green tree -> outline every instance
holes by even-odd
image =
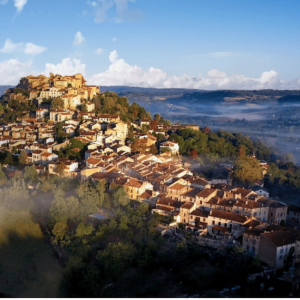
[[[108,276],[116,277],[125,270],[132,265],[134,259],[137,251],[135,247],[129,243],[125,243],[120,242],[116,243],[110,243],[104,251],[99,251],[97,254],[97,259],[100,261],[104,268],[105,272]]]
[[[3,203],[7,209],[17,211],[29,211],[32,207],[32,200],[29,196],[28,192],[25,185],[24,180],[14,180],[11,182],[11,186],[4,188],[1,192],[1,196],[0,203]]]
[[[57,173],[61,176],[65,175],[64,174],[64,173],[66,166],[62,161],[61,163],[57,165],[56,170]]]
[[[152,155],[156,155],[158,152],[158,150],[155,144],[154,144],[150,146],[150,152]]]
[[[60,98],[56,98],[52,100],[51,105],[51,110],[58,109],[64,109],[64,101]]]
[[[35,166],[31,165],[33,166],[29,166],[25,167],[24,178],[25,180],[29,180],[29,181],[33,182],[37,181],[38,177],[38,174],[36,170]]]
[[[66,198],[65,195],[64,191],[60,189],[58,189],[54,191],[54,199],[51,203],[50,209],[49,212],[49,218],[50,224],[54,224],[57,222],[62,221],[66,222],[69,220],[76,220],[80,215],[80,204],[77,198],[73,196],[70,196]]]
[[[235,164],[234,168],[233,177],[238,181],[242,183],[250,184],[254,182],[258,179],[263,179],[262,168],[259,164],[259,161],[251,157],[242,156],[240,157],[239,157]]]
[[[2,165],[0,163],[0,185],[5,184],[7,182],[7,178],[6,178],[5,174],[2,169]]]
[[[92,224],[88,224],[86,225],[82,222],[80,222],[77,227],[76,232],[76,236],[81,237],[85,235],[89,235],[93,232],[93,228]]]
[[[13,163],[14,162],[12,153],[9,152],[4,160],[4,163],[7,164],[12,165]]]
[[[20,153],[18,159],[19,157],[19,163],[24,165],[25,164],[26,164],[28,163],[28,159],[27,154],[25,150],[22,150]]]
[[[66,221],[60,221],[56,223],[55,223],[54,227],[52,231],[57,241],[64,240],[67,235],[68,231],[68,226]]]
[[[123,186],[118,186],[120,187],[117,187],[113,195],[114,201],[116,205],[120,206],[126,206],[130,201],[126,192]]]

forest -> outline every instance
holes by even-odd
[[[235,292],[235,296],[254,297],[257,293],[257,284],[246,284],[248,274],[260,271],[262,266],[258,257],[252,257],[245,254],[242,249],[234,248],[221,252],[194,244],[192,234],[182,231],[189,243],[162,237],[156,227],[160,222],[170,222],[150,212],[148,204],[129,200],[122,187],[117,187],[113,190],[107,191],[105,182],[80,182],[74,179],[62,178],[58,176],[38,176],[33,166],[27,166],[9,178],[6,171],[0,170],[2,195],[0,203],[0,209],[18,213],[30,213],[32,220],[39,225],[63,269],[56,297],[173,297],[189,295],[212,297],[218,297],[220,289],[239,285],[240,289]],[[103,216],[102,220],[91,218],[90,215],[97,212]],[[272,292],[266,292],[266,295],[272,296]]]

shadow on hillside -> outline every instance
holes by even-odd
[[[6,232],[5,242],[0,243],[0,297],[26,297],[30,298],[35,297],[57,297],[58,287],[60,280],[61,280],[62,270],[50,247],[43,237],[37,238],[29,235],[25,236],[21,236],[15,232],[11,231]]]

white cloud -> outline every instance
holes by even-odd
[[[55,74],[59,74],[63,76],[68,75],[72,75],[78,73],[80,73],[84,75],[86,74],[86,65],[82,63],[81,62],[81,61],[77,59],[76,59],[67,58],[63,59],[61,63],[55,64],[48,63],[45,65],[45,69],[42,73],[47,76],[48,76],[50,72],[54,73]]]
[[[0,52],[6,53],[10,53],[15,51],[19,49],[22,45],[22,43],[14,43],[8,38],[7,38],[2,49],[0,49]]]
[[[248,77],[244,75],[235,74],[229,75],[216,69],[213,69],[208,72],[207,77],[200,74],[196,76],[191,76],[186,74],[179,76],[169,76],[163,70],[152,67],[146,70],[136,65],[133,66],[128,64],[125,60],[119,57],[117,51],[115,50],[109,54],[110,67],[105,71],[91,76],[87,79],[91,84],[102,85],[122,85],[142,87],[171,88],[179,88],[202,89],[212,90],[221,89],[275,89],[296,88],[300,88],[300,80],[291,82],[285,82],[280,79],[278,73],[274,70],[263,72],[259,78]]]
[[[0,49],[0,52],[7,53],[11,53],[17,51],[24,52],[25,54],[29,54],[34,55],[39,54],[47,50],[47,48],[45,47],[36,45],[32,43],[27,43],[24,45],[25,44],[21,42],[19,43],[14,43],[8,38],[7,38],[2,49]]]
[[[17,12],[21,12],[24,6],[26,5],[27,1],[28,0],[14,0],[14,5],[17,9]]]
[[[92,5],[90,6],[96,7],[97,5],[98,4],[94,1],[87,1],[87,4]]]
[[[95,51],[96,54],[101,55],[103,53],[103,49],[101,48],[97,48]]]
[[[113,37],[115,38],[112,38],[112,41],[115,42],[117,41],[117,38]]]
[[[141,10],[138,9],[134,10],[129,10],[128,7],[128,2],[135,2],[135,0],[114,0],[116,7],[117,16],[115,19],[115,21],[119,23],[122,22],[128,22],[139,21],[143,18],[143,14]]]
[[[138,21],[142,19],[143,15],[142,11],[138,9],[133,10],[129,10],[128,7],[128,3],[131,2],[135,2],[135,0],[98,0],[98,4],[96,1],[89,2],[91,1],[86,2],[94,9],[95,19],[93,20],[97,23],[102,23],[108,20],[108,12],[111,8],[115,8],[113,15],[114,15],[113,20],[118,23],[123,22],[127,22]]]
[[[85,39],[81,32],[79,31],[74,35],[74,39],[73,44],[76,45],[82,45],[84,43]]]
[[[28,0],[12,0],[14,1],[14,5],[17,9],[17,12],[21,12],[23,9],[23,8],[26,4]],[[0,5],[4,5],[8,3],[8,0],[0,0]]]
[[[114,50],[110,53],[109,57],[109,61],[112,63],[115,63],[117,60],[119,56],[118,55],[116,50]]]
[[[106,21],[107,17],[107,13],[108,11],[114,4],[113,0],[98,0],[100,5],[100,7],[97,6],[97,8],[95,11],[95,17],[94,21],[97,23],[102,23]]]
[[[0,84],[4,85],[8,84],[9,85],[16,85],[21,77],[29,75],[30,71],[30,66],[31,68],[32,63],[31,61],[23,63],[15,59],[11,59],[9,60],[0,62]]]
[[[25,54],[30,54],[34,55],[39,54],[47,50],[47,48],[45,47],[36,45],[32,43],[27,43],[25,46],[25,51],[24,49]]]

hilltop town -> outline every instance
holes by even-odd
[[[33,165],[40,176],[44,174],[75,178],[81,181],[106,182],[108,193],[121,185],[131,200],[148,203],[152,213],[160,215],[170,221],[157,227],[162,235],[176,235],[186,242],[186,237],[178,235],[177,230],[180,226],[192,234],[194,243],[218,249],[237,245],[244,248],[249,254],[256,255],[271,269],[275,270],[283,268],[289,253],[294,253],[295,263],[300,262],[300,233],[299,229],[300,209],[269,197],[269,192],[264,186],[263,178],[269,167],[268,163],[251,155],[247,156],[257,164],[261,174],[250,186],[234,186],[232,180],[233,162],[225,161],[214,167],[211,177],[200,176],[196,171],[199,162],[194,158],[187,160],[180,156],[180,142],[172,139],[172,134],[180,130],[190,130],[194,132],[201,132],[199,126],[191,125],[172,124],[158,115],[152,116],[137,104],[129,105],[128,100],[113,93],[100,91],[100,87],[87,85],[83,75],[65,76],[55,75],[51,73],[49,77],[43,75],[22,77],[17,87],[6,91],[2,98],[1,105],[2,121],[0,129],[0,147],[4,162],[8,167],[16,162],[25,165]],[[10,173],[16,172],[12,166]]]

